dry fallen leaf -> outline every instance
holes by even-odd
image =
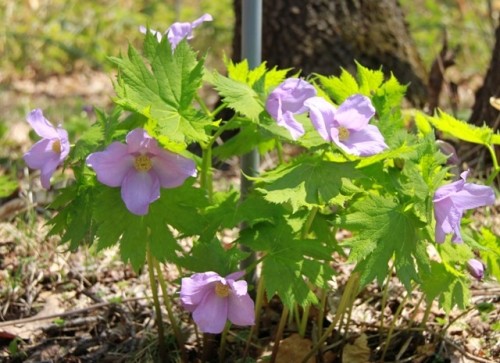
[[[296,363],[302,362],[303,357],[309,352],[312,346],[312,341],[305,338],[301,338],[299,334],[294,334],[289,337],[281,341],[280,344],[279,349],[276,360],[277,363]],[[316,358],[312,357],[306,362],[314,363]]]
[[[342,359],[342,363],[365,363],[369,362],[370,354],[370,349],[367,343],[368,343],[367,336],[363,334],[354,340],[354,344],[346,344],[343,349]]]
[[[45,303],[41,311],[31,318],[38,318],[38,320],[33,321],[22,324],[11,326],[6,329],[9,333],[14,334],[24,340],[30,340],[31,336],[38,330],[46,326],[51,324],[51,319],[44,319],[44,317],[52,316],[56,314],[62,313],[64,310],[60,306],[59,298],[58,295],[50,295],[45,298]]]

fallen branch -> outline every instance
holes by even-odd
[[[21,325],[37,321],[50,320],[88,312],[97,309],[111,305],[118,304],[118,302],[110,301],[108,302],[104,302],[91,305],[85,308],[78,309],[56,314],[54,314],[43,316],[35,316],[27,318],[13,320],[2,322],[0,322],[0,328],[17,325]],[[123,303],[135,301],[147,299],[151,298],[147,296],[142,297],[138,297],[126,299],[123,300],[119,303]]]

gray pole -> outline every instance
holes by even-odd
[[[260,65],[261,60],[262,20],[262,0],[242,0],[242,28],[241,30],[242,38],[241,59],[248,59],[249,68],[252,69]],[[247,154],[243,155],[240,161],[241,170],[242,174],[240,179],[241,183],[240,189],[241,193],[241,199],[245,199],[253,183],[244,176],[257,176],[259,172],[260,158],[257,148],[253,150]],[[255,254],[251,254],[248,258],[242,261],[241,268],[244,269],[252,264],[256,259]],[[247,281],[251,282],[255,282],[255,272],[253,276],[248,276]],[[241,250],[246,250],[243,246]]]

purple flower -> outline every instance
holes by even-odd
[[[24,154],[24,160],[31,169],[41,169],[41,183],[44,188],[50,189],[50,178],[58,166],[62,163],[69,153],[70,147],[67,131],[59,126],[56,128],[44,117],[41,109],[35,109],[29,113],[27,119],[28,123],[32,126],[37,135],[41,136],[43,139],[34,144],[28,152]]]
[[[460,222],[464,211],[482,206],[495,204],[495,195],[493,189],[489,187],[465,182],[469,171],[465,171],[460,174],[461,179],[438,188],[434,195],[433,201],[434,205],[434,213],[436,221],[435,234],[435,238],[436,242],[440,243],[444,242],[446,234],[453,233],[452,242],[459,243],[463,242],[460,232]]]
[[[375,110],[371,103],[370,99],[361,95],[353,95],[344,101],[337,109],[330,103],[323,98],[319,97],[314,97],[305,101],[305,105],[309,110],[312,123],[323,139],[334,142],[339,147],[347,153],[352,155],[367,156],[377,154],[388,148],[381,133],[376,126],[368,124],[371,118],[375,113]]]
[[[467,263],[467,268],[469,272],[472,276],[478,280],[482,280],[484,276],[484,272],[485,268],[484,264],[480,261],[476,259],[469,259]]]
[[[200,328],[202,332],[218,334],[222,332],[228,319],[234,324],[242,326],[253,325],[255,320],[254,303],[247,292],[247,282],[243,280],[234,281],[240,279],[244,274],[243,270],[231,274],[223,278],[214,272],[196,273],[188,278],[182,278],[180,295],[182,306],[193,314],[193,319]]]
[[[108,146],[106,150],[90,154],[86,160],[87,165],[95,170],[98,179],[101,183],[113,187],[121,187],[121,196],[128,210],[137,215],[144,215],[148,213],[148,205],[160,197],[160,186],[164,188],[171,188],[179,186],[190,176],[196,176],[195,163],[191,160],[163,149],[159,147],[157,141],[148,135],[145,130],[138,128],[129,132],[126,138],[127,145],[119,142],[114,142]]]
[[[266,104],[266,109],[271,116],[277,121],[277,124],[288,129],[294,140],[303,135],[304,131],[303,125],[296,120],[294,115],[307,112],[307,108],[303,105],[307,99],[316,95],[316,89],[310,84],[304,80],[296,78],[288,78],[269,94]]]
[[[206,21],[212,21],[213,19],[210,14],[203,14],[201,17],[190,23],[188,22],[176,22],[171,25],[165,32],[173,50],[176,48],[176,47],[184,38],[191,39],[193,38],[193,30],[201,24]],[[149,31],[157,38],[158,42],[161,42],[163,36],[160,32],[152,29]],[[143,26],[140,26],[140,32],[146,34],[147,28]]]

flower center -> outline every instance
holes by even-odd
[[[339,127],[338,131],[339,139],[340,141],[344,141],[348,139],[350,135],[349,130],[347,128],[343,127]]]
[[[225,298],[226,297],[230,294],[230,291],[229,286],[224,284],[220,282],[217,282],[215,285],[215,292],[217,295],[217,296]]]
[[[60,154],[61,152],[61,146],[60,139],[59,141],[58,139],[53,142],[51,147],[53,152]]]
[[[150,158],[148,156],[144,155],[140,155],[135,158],[134,162],[134,166],[137,171],[141,172],[145,172],[149,171],[152,167],[152,163]]]

